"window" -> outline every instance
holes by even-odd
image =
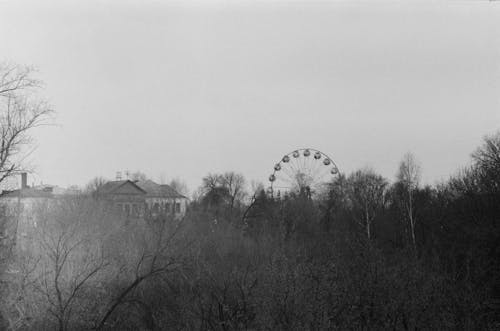
[[[135,217],[139,217],[140,215],[140,208],[139,204],[133,204],[132,207],[133,207],[132,212],[132,216]]]
[[[131,212],[130,204],[126,204],[124,205],[125,209],[125,214],[127,217],[130,216]]]
[[[180,213],[180,203],[175,203],[175,211],[176,213]]]
[[[170,205],[171,204],[167,202],[166,204],[165,202],[165,213],[167,213],[167,214],[171,212],[170,207],[171,209]]]
[[[153,211],[152,209],[153,213],[155,213],[155,214],[159,213],[160,207],[159,203],[154,203],[153,207]]]

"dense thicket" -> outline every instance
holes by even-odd
[[[500,246],[500,133],[486,138],[484,144],[473,153],[471,165],[445,183],[432,187],[419,185],[418,165],[411,155],[404,156],[396,182],[391,184],[372,170],[364,169],[338,178],[318,201],[301,194],[280,200],[271,199],[259,189],[247,204],[242,192],[243,178],[233,173],[207,176],[199,195],[182,221],[167,219],[124,225],[119,219],[109,218],[85,198],[47,212],[41,227],[50,231],[38,231],[38,253],[31,256],[17,256],[15,263],[21,276],[3,283],[2,312],[5,327],[16,329],[76,330],[80,329],[153,330],[387,330],[437,329],[442,330],[491,330],[500,328]]]

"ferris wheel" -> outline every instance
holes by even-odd
[[[283,156],[279,162],[275,164],[273,173],[269,176],[270,186],[267,191],[269,195],[279,197],[294,193],[304,192],[310,195],[319,193],[325,189],[326,185],[338,176],[340,172],[337,166],[331,158],[321,151],[309,148],[298,149]]]

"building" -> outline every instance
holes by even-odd
[[[30,236],[37,231],[38,222],[37,215],[42,215],[36,211],[47,210],[53,205],[60,203],[66,203],[76,197],[86,198],[77,188],[63,189],[56,186],[44,185],[29,187],[27,183],[27,173],[22,173],[21,178],[21,188],[13,190],[3,190],[0,195],[0,247],[17,245],[21,250],[29,240]],[[160,185],[150,180],[142,181],[120,180],[107,182],[98,189],[95,196],[98,200],[111,207],[112,212],[125,217],[126,221],[132,219],[148,219],[163,216],[179,219],[185,215],[188,202],[187,198],[168,185]]]
[[[37,188],[27,186],[27,173],[21,173],[21,188],[14,190],[3,190],[0,196],[0,216],[3,229],[0,229],[0,238],[4,245],[15,245],[16,243],[22,246],[26,242],[25,238],[29,236],[30,232],[36,229],[38,220],[36,218],[36,208],[46,208],[50,204],[54,197],[51,187]]]
[[[153,214],[164,213],[168,215],[174,215],[177,217],[181,217],[185,215],[188,202],[187,198],[179,193],[169,185],[158,184],[150,180],[138,181],[137,185],[146,191],[145,202],[148,210]]]
[[[161,215],[172,216],[175,218],[179,218],[185,215],[188,202],[187,198],[179,193],[169,185],[164,185],[158,184],[150,180],[141,181],[121,180],[111,181],[106,183],[97,190],[96,196],[106,202],[112,205],[116,211],[128,217],[136,218],[151,217],[157,217]]]
[[[97,189],[96,198],[111,206],[117,213],[123,214],[128,217],[141,218],[145,215],[145,201],[146,191],[141,188],[135,183],[129,180],[120,180],[116,181],[109,181]]]

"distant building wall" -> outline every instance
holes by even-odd
[[[168,216],[174,216],[174,218],[180,218],[185,216],[187,207],[187,198],[176,198],[154,197],[147,197],[145,200],[147,209],[152,216],[157,216],[161,214],[164,214]]]
[[[51,198],[45,197],[5,197],[0,199],[0,206],[4,219],[8,225],[8,229],[5,235],[10,242],[16,249],[25,250],[29,244],[32,235],[39,225],[39,211],[46,210],[53,201]]]
[[[78,196],[64,194],[54,195],[52,188],[43,187],[37,188],[24,187],[18,190],[4,191],[0,196],[0,244],[14,246],[18,249],[24,250],[30,242],[30,237],[38,229],[40,212],[49,210],[50,206],[59,203],[66,203],[65,197],[74,197]],[[155,189],[163,189],[153,194],[144,190],[131,181],[124,181],[120,182],[110,182],[109,190],[96,195],[97,199],[109,207],[110,212],[124,217],[126,222],[132,219],[145,220],[149,217],[155,218],[165,216],[177,219],[182,218],[186,213],[188,199],[169,188],[163,187],[153,182],[149,183]],[[26,183],[25,177],[22,182]]]

